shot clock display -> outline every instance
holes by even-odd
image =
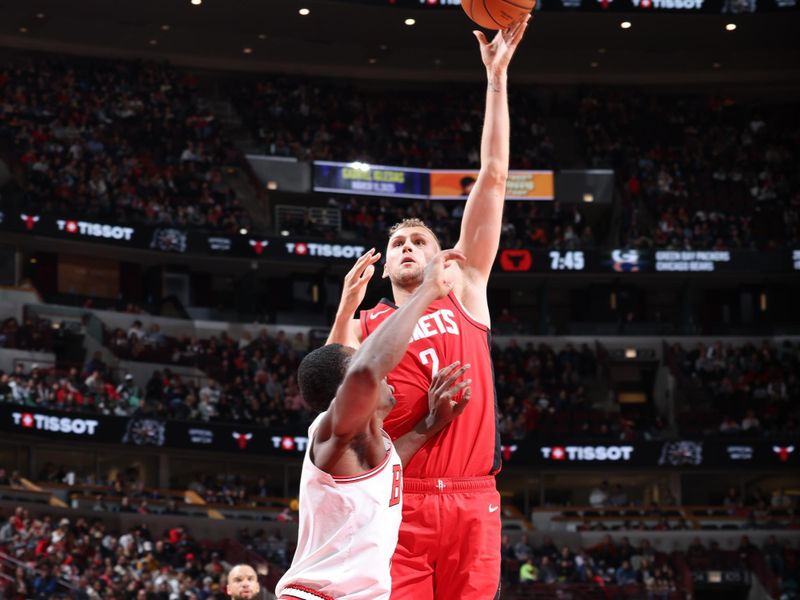
[[[550,263],[550,267],[552,271],[580,271],[584,270],[586,264],[583,251],[549,251]]]

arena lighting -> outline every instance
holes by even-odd
[[[588,203],[590,203],[594,201],[594,195],[591,193],[584,193],[583,196],[583,202]],[[594,66],[596,66],[596,63],[594,63]]]
[[[356,161],[349,164],[348,166],[353,169],[361,171],[366,172],[370,171],[371,166],[367,163]]]
[[[595,68],[599,66],[599,63],[595,61],[592,61],[589,65],[593,68]],[[584,195],[584,201],[587,201],[586,199],[586,195]],[[593,198],[589,200],[588,199],[589,202],[593,200]],[[591,196],[591,194],[588,195]]]
[[[265,40],[267,37],[267,35],[263,33],[262,33],[258,35],[258,39],[261,40]]]
[[[306,8],[300,8],[298,11],[298,13],[302,16],[306,16],[310,14],[310,9]]]
[[[288,237],[290,234],[291,233],[287,230],[281,230],[280,233],[280,235],[284,237]]]
[[[368,63],[371,64],[376,64],[377,60],[376,58],[372,57],[371,56],[368,60]]]
[[[266,188],[269,190],[273,190],[273,191],[278,189],[278,182],[274,180],[268,180],[266,184]]]
[[[416,21],[415,19],[411,18],[406,18],[404,22],[406,26],[411,26],[415,25]]]
[[[714,69],[719,69],[721,66],[721,64],[717,62],[715,62],[711,64]]]
[[[246,47],[241,51],[245,54],[250,54],[253,52],[252,48],[248,47]]]
[[[23,27],[25,26],[19,28],[19,32],[24,34],[28,32],[28,31],[27,27]]]
[[[153,46],[157,45],[158,43],[156,39],[150,39],[148,43]]]
[[[202,4],[202,0],[190,0],[191,4],[195,6],[198,6]]]
[[[241,229],[240,227],[239,233],[242,235],[247,235],[248,231],[247,228],[243,227]]]
[[[620,27],[623,29],[628,29],[632,27],[632,23],[628,21],[623,21],[622,23],[621,21]]]
[[[624,355],[626,359],[634,359],[636,358],[638,354],[636,349],[634,348],[626,348],[624,352]]]
[[[41,20],[42,19],[46,18],[46,14],[41,12],[36,14],[36,18]]]
[[[161,25],[161,30],[165,31],[169,31],[171,28],[171,26],[167,24],[163,24],[165,25]]]
[[[737,26],[737,25],[733,23],[729,23],[725,25],[725,29],[728,31],[732,31],[736,30]]]
[[[606,48],[602,47],[598,49],[598,53],[603,54],[607,53],[606,52]]]

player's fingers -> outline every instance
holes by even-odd
[[[447,387],[452,387],[455,382],[463,376],[466,371],[471,367],[467,364],[450,374],[448,378],[446,383]]]
[[[527,28],[527,19],[516,29],[512,37],[511,42],[511,46],[516,46],[522,38]]]
[[[360,280],[365,286],[372,277],[375,271],[375,265],[369,264],[361,275]]]
[[[462,391],[471,386],[471,380],[465,380],[452,387],[451,387],[450,391],[453,396],[457,397]]]
[[[456,361],[441,369],[433,376],[432,381],[432,387],[438,389],[446,387],[445,380],[451,372],[455,369],[460,365],[460,361]]]
[[[464,393],[461,400],[452,407],[453,414],[456,416],[460,415],[464,411],[468,404],[471,398],[471,388],[467,388]]]
[[[455,249],[446,249],[448,250],[443,250],[439,253],[439,257],[446,263],[452,261],[457,261],[462,262],[466,261],[466,257],[463,252]]]
[[[481,47],[482,46],[488,45],[488,41],[484,33],[480,31],[476,30],[475,29],[472,33],[474,34],[478,41]]]
[[[350,270],[346,276],[346,279],[353,279],[356,275],[360,273],[364,265],[374,253],[376,249],[372,248],[366,252],[359,257]]]

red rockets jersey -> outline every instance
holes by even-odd
[[[428,391],[433,373],[457,360],[471,366],[464,377],[472,380],[472,394],[470,402],[462,414],[424,445],[404,468],[404,476],[411,478],[467,477],[495,474],[501,467],[497,406],[490,352],[490,333],[487,327],[474,320],[452,292],[432,303],[418,322],[405,355],[388,377],[388,383],[393,386],[396,405],[384,421],[383,428],[394,440],[411,430],[428,412]],[[397,309],[397,305],[384,298],[373,308],[359,315],[363,340]]]

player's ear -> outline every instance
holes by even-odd
[[[388,263],[384,262],[382,274],[381,278],[384,279],[389,277],[388,271],[387,264]]]

